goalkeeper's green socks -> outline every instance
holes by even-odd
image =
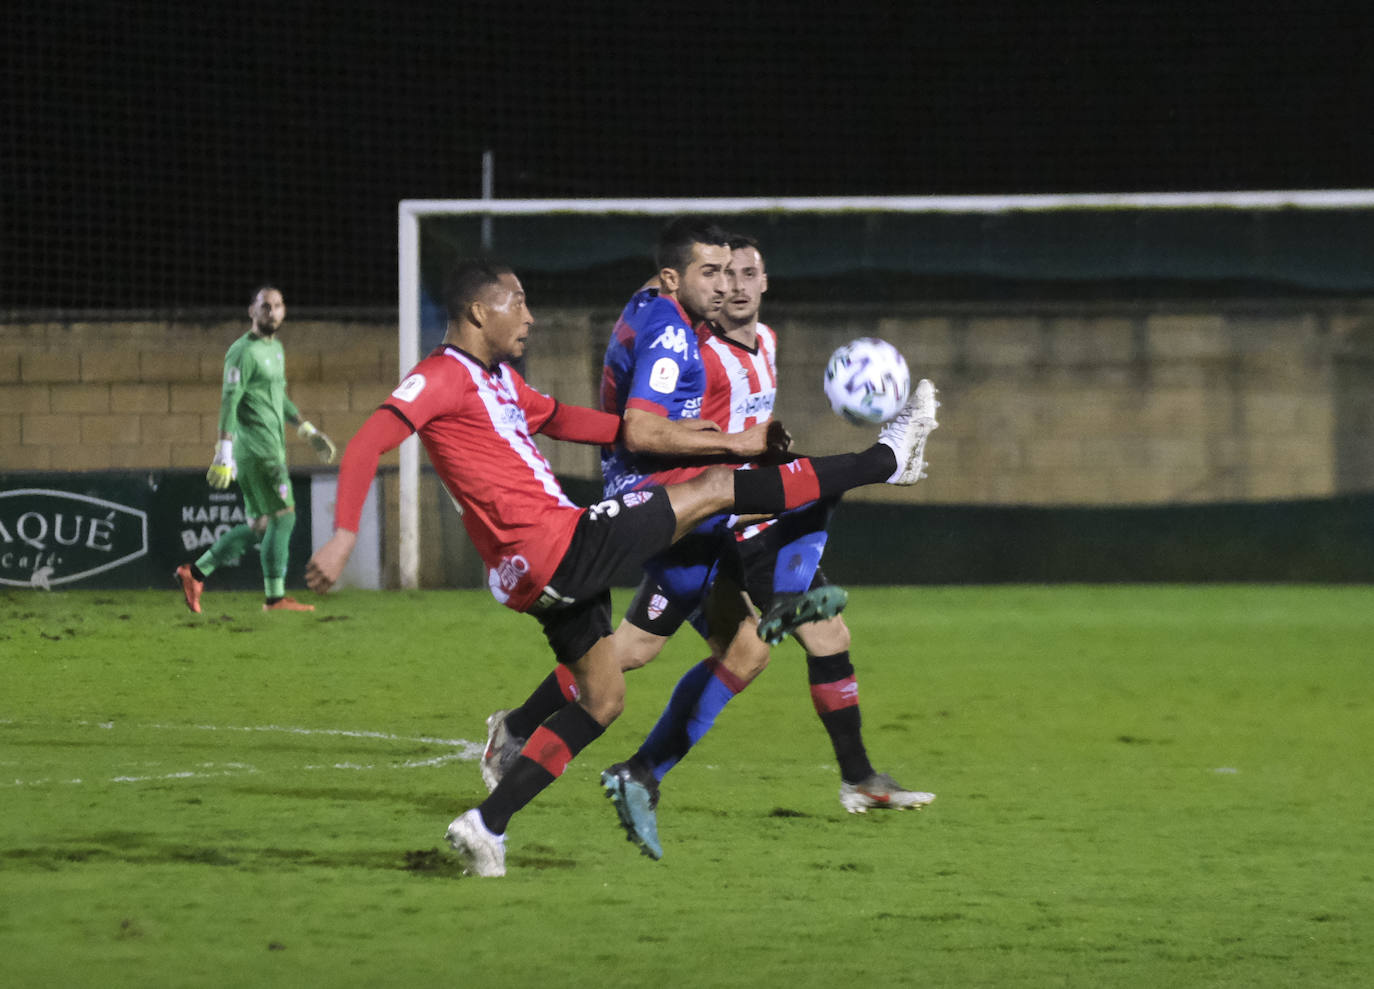
[[[289,554],[289,540],[296,521],[296,514],[292,511],[272,517],[267,526],[263,538],[261,554],[265,596],[269,602],[282,598],[285,594],[284,584]]]
[[[221,566],[235,564],[257,541],[258,535],[250,525],[242,524],[231,529],[218,538],[206,552],[193,564],[194,574],[198,580],[203,580]]]

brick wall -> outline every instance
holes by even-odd
[[[246,319],[217,322],[44,322],[0,324],[0,463],[9,470],[65,470],[208,466],[216,437],[223,358],[228,345],[248,328]],[[395,326],[343,321],[291,320],[280,331],[287,356],[288,391],[305,416],[333,437],[347,438],[357,428],[395,380]],[[311,463],[314,452],[290,433],[289,456],[293,463]]]

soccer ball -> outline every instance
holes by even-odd
[[[910,373],[903,355],[891,344],[878,338],[864,337],[855,340],[835,350],[828,361],[824,376],[824,390],[834,412],[856,425],[885,423],[893,418],[906,403],[910,390]]]

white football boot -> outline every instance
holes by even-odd
[[[446,836],[450,844],[465,861],[465,873],[482,877],[501,877],[505,875],[505,836],[494,834],[488,830],[477,808],[472,808],[456,819],[449,825]]]
[[[883,427],[877,440],[893,450],[897,461],[897,469],[885,482],[894,485],[911,485],[926,477],[924,451],[927,438],[938,426],[935,416],[939,404],[936,400],[936,389],[929,379],[921,379],[901,411]]]
[[[839,794],[842,805],[849,813],[865,813],[869,809],[895,809],[920,808],[934,801],[936,795],[927,792],[906,790],[887,773],[875,773],[864,780],[856,784],[842,783]]]

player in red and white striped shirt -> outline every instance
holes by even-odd
[[[717,512],[772,514],[867,483],[913,483],[925,436],[934,426],[934,405],[912,407],[880,433],[879,442],[861,453],[797,460],[780,468],[740,471],[717,466],[684,483],[626,493],[585,509],[572,505],[531,439],[536,432],[567,441],[604,445],[619,437],[630,448],[666,456],[721,455],[748,460],[765,452],[769,427],[760,425],[739,433],[726,433],[647,416],[631,430],[605,412],[560,404],[530,388],[506,362],[523,356],[532,320],[519,279],[507,266],[468,261],[454,268],[445,288],[450,324],[442,346],[420,363],[352,438],[340,467],[334,534],[310,559],[306,575],[311,589],[323,593],[338,579],[354,546],[363,497],[382,454],[417,432],[444,484],[463,509],[465,524],[487,567],[490,588],[499,601],[538,618],[559,662],[574,673],[580,702],[563,707],[533,733],[514,766],[488,798],[450,824],[448,839],[478,875],[504,875],[504,835],[510,818],[562,773],[571,759],[604,731],[624,707],[624,675],[611,639],[609,582],[620,566],[640,565]]]

